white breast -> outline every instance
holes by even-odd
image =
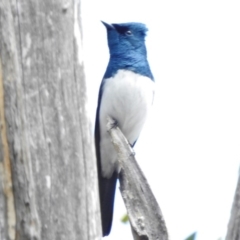
[[[104,177],[111,177],[114,170],[120,171],[117,161],[117,155],[111,141],[106,129],[106,118],[109,116],[116,120],[123,133],[131,144],[135,142],[139,136],[145,121],[148,112],[153,102],[154,90],[154,82],[147,77],[125,70],[119,70],[113,78],[106,79],[104,86],[100,110],[100,130],[101,138],[100,147],[101,155],[102,173]]]

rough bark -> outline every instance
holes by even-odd
[[[135,158],[134,153],[128,142],[120,130],[115,124],[114,120],[109,117],[107,127],[111,137],[114,145],[118,154],[118,158],[121,165],[120,180],[120,189],[128,214],[132,230],[134,240],[168,240],[168,234],[165,222],[159,206],[142,171],[137,163]]]
[[[70,240],[100,239],[101,229],[98,197],[97,176],[92,138],[88,119],[86,115],[86,90],[82,57],[81,41],[80,0],[70,1],[51,0],[31,1],[0,0],[0,132],[0,240],[54,239]]]
[[[240,240],[240,217],[239,219],[240,211],[240,175],[239,177],[236,190],[235,193],[235,195],[232,207],[230,219],[228,225],[228,229],[227,233],[226,240]]]

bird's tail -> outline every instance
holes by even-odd
[[[99,176],[99,182],[100,200],[101,214],[102,224],[102,228],[103,236],[108,236],[111,230],[113,214],[114,202],[115,193],[117,177],[117,173],[115,171],[110,179],[104,178],[101,176]]]

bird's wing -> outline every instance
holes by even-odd
[[[117,178],[117,174],[115,171],[113,174],[109,179],[102,177],[101,161],[100,146],[100,142],[101,138],[100,133],[100,110],[101,102],[105,80],[103,80],[100,87],[98,99],[98,104],[96,116],[95,129],[95,143],[97,160],[98,174],[99,188],[100,200],[101,214],[102,224],[102,228],[103,236],[109,235],[111,229],[112,223],[113,213],[114,201],[116,185]]]

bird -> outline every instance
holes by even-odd
[[[109,135],[107,131],[107,120],[108,116],[114,119],[132,147],[134,147],[142,129],[149,111],[153,102],[155,81],[150,68],[147,58],[147,52],[145,42],[146,34],[148,30],[145,24],[137,22],[119,23],[108,24],[102,21],[107,31],[107,36],[109,52],[109,61],[99,89],[95,126],[95,143],[98,173],[100,204],[102,227],[102,233],[103,237],[109,235],[112,224],[114,203],[116,184],[121,168],[117,159],[117,154],[112,143]]]

